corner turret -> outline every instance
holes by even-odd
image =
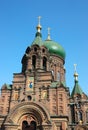
[[[75,82],[74,87],[72,91],[71,96],[72,97],[73,97],[78,94],[81,95],[82,95],[83,92],[81,88],[78,83],[78,74],[76,70],[76,66],[78,65],[74,64],[75,69],[74,76],[74,84]]]

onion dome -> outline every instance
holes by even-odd
[[[63,59],[65,59],[65,54],[66,56],[64,48],[58,43],[52,40],[51,40],[50,36],[50,32],[48,32],[48,36],[47,40],[44,41],[43,44],[49,51],[52,55],[53,54],[57,55]]]
[[[62,46],[56,42],[51,40],[47,40],[43,42],[43,45],[48,49],[51,54],[55,54],[59,56],[63,59],[65,59],[65,52]]]

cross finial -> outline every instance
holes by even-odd
[[[38,16],[38,24],[40,25],[41,16]]]
[[[51,28],[49,26],[48,28],[48,34],[50,34],[50,32]]]
[[[74,64],[74,69],[76,73],[77,71],[77,67],[76,69],[77,65],[78,64]]]
[[[52,29],[48,27],[47,31],[48,29],[48,35],[47,40],[51,40],[50,35],[50,30]]]
[[[41,16],[38,16],[38,23],[37,27],[36,27],[38,32],[40,32],[40,31],[42,28],[40,24],[40,22]]]
[[[78,81],[78,76],[77,69],[76,68],[77,64],[74,64],[74,66],[75,74],[74,72],[75,81]]]

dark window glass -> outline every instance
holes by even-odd
[[[36,55],[32,56],[32,61],[33,69],[37,68],[36,67],[36,56],[34,56]]]
[[[47,70],[47,61],[46,57],[43,57],[43,69],[46,70]]]

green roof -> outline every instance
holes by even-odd
[[[59,56],[63,59],[65,59],[65,55],[66,56],[64,48],[59,44],[58,43],[51,40],[47,40],[43,42],[43,45],[48,49],[51,54],[55,54]]]
[[[78,83],[78,81],[75,81],[75,84],[71,94],[71,98],[72,97],[76,94],[78,94],[82,95],[83,92],[81,88]]]
[[[41,33],[37,32],[35,36],[35,38],[33,42],[32,41],[32,45],[38,44],[36,45],[42,46],[43,44],[42,37]]]
[[[67,82],[63,81],[60,83],[65,87],[66,87],[66,83]]]
[[[56,82],[52,82],[50,87],[53,88],[57,87],[58,84],[60,86],[63,85],[63,87],[66,87],[66,83],[65,82],[61,82],[61,83],[58,81],[54,81]]]

